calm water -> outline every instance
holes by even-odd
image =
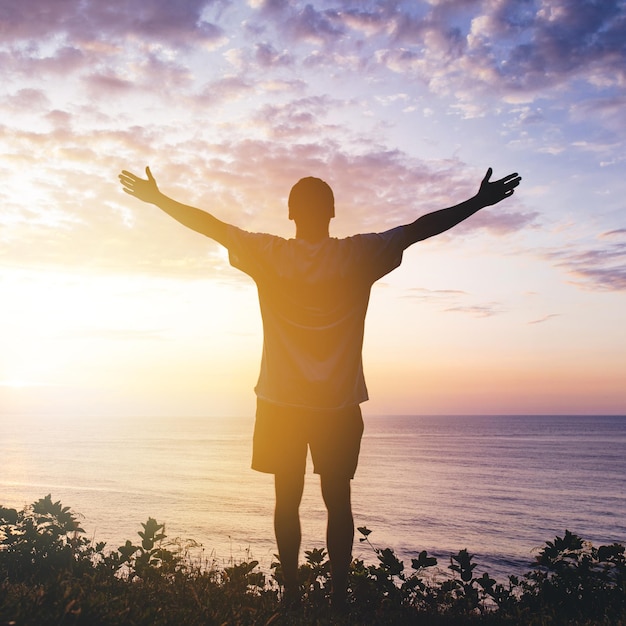
[[[597,544],[626,541],[626,417],[367,417],[360,464],[353,486],[353,504],[356,525],[370,527],[372,544],[395,549],[409,567],[411,557],[424,548],[439,558],[445,568],[449,555],[464,547],[476,555],[478,573],[486,570],[497,578],[526,571],[533,558],[533,550],[568,529]],[[93,420],[57,419],[35,420],[2,418],[0,425],[0,504],[19,507],[47,494],[81,514],[88,535],[115,548],[135,535],[149,516],[166,523],[168,538],[194,539],[204,545],[204,556],[220,564],[253,556],[268,568],[275,550],[272,524],[273,478],[249,470],[252,419],[125,419]],[[308,473],[302,508],[304,549],[323,546],[325,517],[317,476]],[[375,559],[368,547],[356,541],[354,555],[372,563]]]

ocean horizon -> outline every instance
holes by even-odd
[[[538,548],[567,529],[598,545],[626,541],[626,416],[370,416],[366,414],[360,463],[352,485],[355,525],[371,529],[370,541],[378,548],[392,548],[410,570],[410,561],[423,549],[439,559],[439,568],[446,569],[451,555],[466,547],[475,557],[477,575],[486,571],[499,580],[530,570]],[[32,418],[2,417],[0,505],[20,508],[48,494],[79,514],[87,536],[114,549],[129,539],[134,540],[149,516],[164,524],[169,540],[193,540],[203,545],[194,554],[218,566],[253,558],[268,570],[276,552],[273,530],[273,477],[250,470],[253,417],[216,418]],[[319,486],[309,461],[301,512],[303,536],[301,551],[324,547],[325,513]],[[356,532],[353,556],[374,563],[377,557]]]

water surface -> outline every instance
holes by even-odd
[[[445,568],[451,554],[464,547],[476,555],[478,573],[486,570],[497,578],[527,570],[538,547],[568,529],[597,544],[626,541],[626,417],[557,416],[367,417],[359,469],[353,483],[354,524],[372,529],[371,540],[377,547],[392,547],[407,563],[423,548],[438,557]],[[267,569],[276,550],[273,535],[273,477],[249,470],[253,419],[242,418],[25,419],[15,419],[2,418],[0,446],[0,504],[20,507],[48,494],[79,512],[88,535],[115,548],[135,535],[149,516],[166,523],[167,536],[193,539],[204,544],[204,557],[223,564],[253,556]],[[325,518],[318,477],[308,473],[302,507],[303,549],[324,546]],[[356,541],[354,555],[372,563],[375,558],[369,547]]]

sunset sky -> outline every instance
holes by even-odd
[[[377,1],[217,0],[110,0],[0,0],[0,204],[0,415],[252,415],[262,339],[256,292],[250,279],[229,266],[225,250],[122,192],[116,176],[122,168],[141,173],[149,165],[163,192],[246,229],[293,236],[285,202],[291,185],[304,175],[320,176],[334,188],[337,214],[330,228],[335,236],[384,230],[472,196],[489,165],[497,178],[517,170],[524,179],[513,197],[480,213],[449,233],[411,247],[401,267],[373,287],[363,359],[371,400],[363,409],[369,414],[626,414],[626,2],[610,0],[381,0]]]

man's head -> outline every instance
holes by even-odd
[[[296,224],[301,223],[309,223],[314,222],[327,224],[330,219],[335,216],[334,205],[334,196],[332,190],[328,184],[319,178],[311,177],[306,177],[297,182],[292,188],[288,199],[289,215],[289,219],[296,221]]]

